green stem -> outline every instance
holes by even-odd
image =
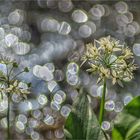
[[[105,131],[103,131],[104,135],[106,140],[110,140],[109,139]]]
[[[7,140],[10,140],[10,94],[11,93],[7,92],[8,102],[7,115]],[[7,74],[7,83],[8,89],[10,86],[10,85],[8,73]],[[8,71],[8,70],[7,69],[7,71]]]
[[[104,79],[104,83],[103,88],[101,102],[100,107],[99,120],[100,126],[102,124],[104,115],[104,107],[105,101],[106,87],[106,79]]]
[[[13,77],[12,78],[11,80],[14,80],[16,77],[25,72],[26,71],[22,71],[18,73]]]
[[[10,140],[10,94],[8,92],[8,103],[7,116],[7,140]]]

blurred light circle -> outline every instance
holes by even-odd
[[[39,72],[41,68],[41,66],[39,65],[35,65],[33,68],[33,72],[34,76],[38,77],[39,78],[40,77]]]
[[[28,128],[27,126],[25,131],[27,135],[31,135],[33,131],[33,128],[29,127]]]
[[[135,28],[136,32],[136,34],[140,33],[140,26],[138,22],[134,21],[129,24],[131,25]]]
[[[118,102],[115,103],[115,106],[114,111],[117,112],[121,112],[122,111],[124,106],[123,103],[118,101]]]
[[[29,101],[27,101],[27,110],[32,110],[33,108],[33,104]]]
[[[22,33],[22,29],[19,27],[15,27],[11,28],[11,33],[19,37],[21,37]]]
[[[73,4],[71,0],[62,0],[58,2],[58,7],[60,11],[64,12],[68,12],[72,10],[73,8]]]
[[[124,100],[124,105],[126,105],[134,98],[130,95],[126,95],[128,96],[125,96],[123,102]]]
[[[94,97],[98,97],[97,90],[98,86],[97,85],[93,85],[90,87],[90,91],[89,91],[92,96]],[[99,89],[98,88],[98,90],[99,90]]]
[[[46,81],[51,81],[53,79],[53,75],[52,70],[51,72],[47,66],[42,66],[44,67],[40,67],[39,70],[39,74],[40,78],[41,78]]]
[[[44,123],[48,125],[53,125],[54,123],[54,118],[52,116],[48,115],[44,118]]]
[[[97,7],[94,7],[94,6],[90,9],[89,13],[91,14],[91,18],[94,20],[100,20],[103,15],[102,11],[100,11],[102,10]]]
[[[115,106],[115,104],[113,100],[108,100],[110,101],[106,101],[105,104],[105,109],[108,111],[113,111]]]
[[[122,20],[126,23],[127,23],[127,24],[132,22],[133,20],[133,14],[130,12],[128,12],[122,15],[120,16],[122,16]]]
[[[34,140],[40,140],[40,136],[38,132],[32,131],[31,134],[31,138]]]
[[[70,24],[64,21],[60,24],[59,32],[58,30],[59,34],[65,35],[67,35],[71,32],[71,28]]]
[[[54,132],[52,130],[48,130],[50,131],[47,131],[46,135],[47,139],[52,140],[54,137]]]
[[[8,20],[10,24],[14,25],[18,24],[22,24],[22,23],[24,20],[24,11],[19,9],[16,9],[16,10],[10,13],[8,17]]]
[[[130,24],[128,25],[124,28],[124,34],[128,37],[132,37],[136,34],[136,30],[134,26]]]
[[[23,41],[28,42],[31,40],[31,33],[28,31],[22,31],[21,33],[21,37],[19,38]]]
[[[46,0],[37,0],[37,3],[39,7],[44,8],[46,7]]]
[[[18,37],[13,34],[7,34],[5,37],[5,42],[8,47],[14,46],[14,45],[18,43]]]
[[[79,81],[79,77],[78,76],[74,74],[69,74],[71,73],[67,72],[66,77],[67,77],[67,81],[69,84],[74,86],[78,84]]]
[[[19,15],[18,11],[14,11],[10,13],[8,17],[8,20],[10,24],[17,24],[20,20],[20,13]]]
[[[107,121],[103,121],[101,125],[101,128],[106,131],[110,129],[110,123]]]
[[[30,118],[28,122],[29,127],[34,128],[36,128],[39,124],[38,120],[31,118]]]
[[[120,26],[126,26],[127,25],[123,18],[124,15],[118,15],[114,18],[116,18],[116,23]]]
[[[5,35],[5,30],[4,29],[0,27],[0,40],[3,39],[4,39]]]
[[[57,6],[57,0],[47,0],[47,2],[46,3],[48,8],[56,8]]]
[[[49,107],[47,106],[43,108],[43,113],[45,116],[49,114],[50,116],[52,113],[52,109]]]
[[[128,7],[127,3],[126,3],[122,1],[119,2],[118,1],[115,5],[115,8],[117,12],[123,14],[127,12],[128,11]]]
[[[102,97],[103,89],[103,85],[102,85],[98,87],[97,90],[97,95],[100,97]],[[108,93],[108,92],[107,88],[106,91],[106,97]]]
[[[47,31],[54,32],[58,31],[60,27],[60,25],[58,21],[54,19],[50,18],[44,18],[41,23],[41,30],[45,32]]]
[[[81,10],[77,9],[79,10],[74,10],[72,14],[72,18],[74,22],[75,21],[77,23],[83,23],[87,21],[88,19],[88,17],[86,13],[82,10]]]
[[[140,56],[140,44],[139,43],[135,43],[133,46],[133,52],[136,56]]]
[[[79,70],[79,66],[74,62],[70,62],[72,63],[69,63],[67,67],[67,71],[72,74],[77,74]]]
[[[70,94],[72,100],[75,101],[76,97],[77,99],[78,94],[79,94],[77,90],[73,90]]]
[[[62,129],[58,129],[54,131],[55,137],[59,139],[60,139],[64,137],[64,133]]]
[[[55,71],[55,67],[53,63],[45,63],[47,64],[43,65],[49,69],[49,71],[54,72]]]
[[[46,105],[48,101],[47,97],[44,95],[42,94],[38,96],[37,99],[38,103],[41,105]]]
[[[85,24],[80,26],[78,31],[79,35],[83,38],[87,38],[91,36],[92,32],[92,31],[91,27]]]
[[[24,114],[20,114],[19,116],[18,114],[18,121],[22,122],[24,124],[28,123],[27,122],[27,118]]]
[[[95,6],[94,4],[94,8],[96,8],[100,10],[102,15],[100,16],[104,16],[105,12],[105,10],[104,6],[100,4],[96,4]]]
[[[84,24],[88,25],[91,29],[93,34],[94,33],[96,32],[96,26],[94,22],[90,21],[89,21]]]
[[[5,75],[7,72],[7,68],[6,64],[4,64],[0,63],[0,71],[4,73]],[[0,85],[1,87],[1,83]]]
[[[55,102],[58,104],[60,104],[64,101],[63,100],[62,96],[57,93],[53,96],[54,103]]]
[[[63,105],[60,112],[63,117],[68,117],[71,111],[70,107],[69,107],[65,105],[64,107]]]
[[[52,80],[53,81],[49,81],[48,84],[48,88],[50,92],[54,92],[52,91],[56,88],[54,87],[57,87],[58,83],[57,85],[56,81]]]
[[[59,90],[55,93],[61,96],[62,97],[62,101],[64,101],[66,98],[66,93],[63,91],[61,90]]]
[[[105,8],[105,12],[104,16],[109,16],[111,12],[111,11],[109,6],[105,4],[103,4],[104,10]]]
[[[30,45],[26,43],[22,42],[20,42],[15,45],[13,47],[14,52],[18,55],[24,55],[28,53],[29,53],[30,49]]]
[[[57,103],[59,102],[52,101],[50,106],[52,107],[50,108],[56,111],[59,111],[61,106],[59,106],[61,105]]]
[[[5,128],[7,128],[7,121],[6,117],[4,118],[2,118],[0,122],[2,127]]]
[[[42,112],[39,110],[34,110],[32,113],[33,117],[37,119],[40,119],[42,116]]]
[[[23,123],[21,121],[17,121],[16,124],[16,128],[20,131],[24,131],[25,127]]]

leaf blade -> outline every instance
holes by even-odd
[[[92,109],[87,96],[86,94],[82,92],[74,103],[74,106],[70,115],[66,121],[66,128],[72,135],[72,140],[80,139],[81,140],[94,140],[92,139],[99,140],[103,140],[105,139],[104,135],[102,131],[95,115]]]

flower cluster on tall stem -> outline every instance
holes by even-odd
[[[14,70],[18,68],[18,63],[16,61],[2,55],[0,55],[0,64],[6,69],[2,70],[0,68],[0,82],[1,86],[0,87],[0,93],[2,98],[4,93],[7,97],[8,102],[7,115],[7,140],[10,140],[11,139],[10,132],[10,108],[11,96],[13,93],[16,94],[21,94],[19,95],[23,97],[26,98],[27,94],[29,94],[30,93],[28,89],[28,86],[25,86],[25,84],[21,82],[16,79],[19,75],[25,72],[28,72],[29,71],[27,67],[25,68],[23,69],[25,70],[18,72],[20,73],[14,74]]]
[[[116,82],[117,83],[122,86],[122,82],[124,81],[127,82],[132,80],[134,76],[133,73],[133,71],[137,69],[137,67],[134,63],[134,58],[133,54],[129,48],[125,45],[119,44],[121,43],[117,40],[108,36],[109,37],[104,37],[94,41],[94,43],[90,43],[86,45],[86,51],[83,56],[82,59],[83,62],[82,65],[87,62],[90,67],[87,71],[92,73],[93,74],[97,74],[99,77],[97,81],[97,83],[102,82],[104,83],[103,86],[102,96],[100,108],[99,119],[100,125],[102,124],[104,113],[104,108],[106,89],[106,80],[108,79],[112,80],[112,82],[113,86]]]

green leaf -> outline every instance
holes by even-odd
[[[14,61],[13,66],[14,68],[18,68],[18,64],[15,62]]]
[[[67,139],[70,139],[68,138],[72,139],[72,136],[68,130],[64,129],[64,133]]]
[[[25,67],[24,70],[24,72],[29,72],[29,68],[27,67]]]
[[[119,113],[115,119],[114,124],[114,128],[112,132],[112,139],[115,140],[140,140],[140,96],[136,97],[128,104],[128,105],[124,107],[124,110],[120,113]]]
[[[73,140],[105,140],[105,139],[104,135],[102,131],[95,115],[92,109],[89,101],[89,97],[83,92],[81,92],[77,99],[74,103],[72,111],[69,116],[67,120],[66,121],[65,127],[72,136],[72,138],[68,138],[66,139]]]
[[[28,87],[30,88],[32,85],[31,81],[30,83],[27,83]]]

